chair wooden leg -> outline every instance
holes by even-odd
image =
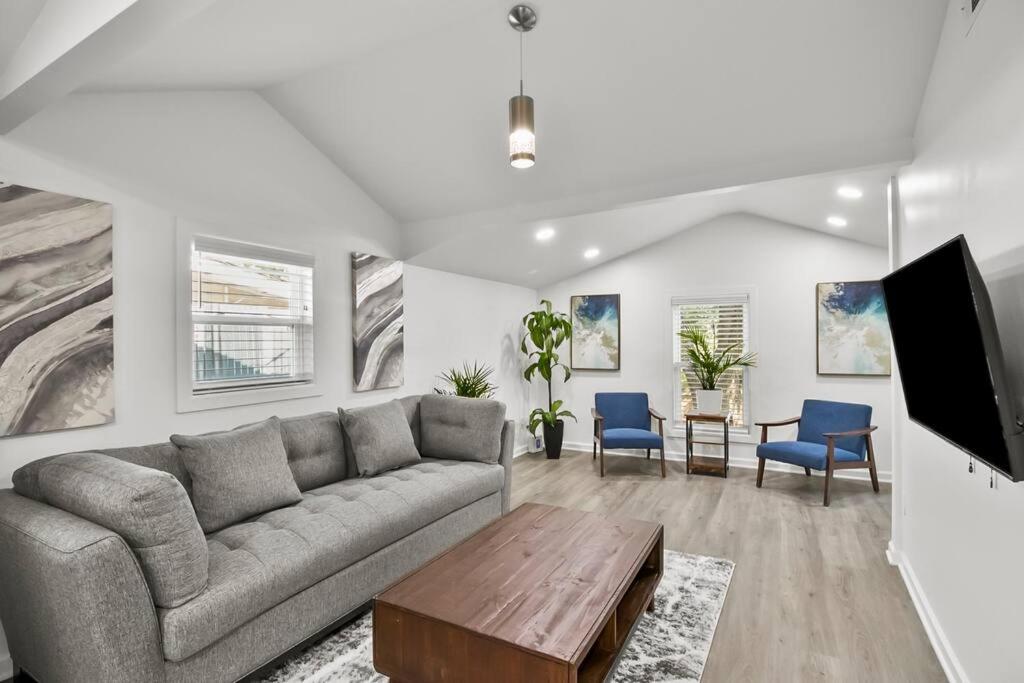
[[[871,435],[870,434],[866,436],[867,449],[867,453],[869,465],[869,471],[873,489],[875,493],[879,493],[880,489],[877,474]]]
[[[804,467],[805,475],[809,477],[810,475],[811,477],[811,471],[809,467]]]
[[[830,506],[830,486],[833,475],[832,463],[829,462],[826,469],[824,491],[824,506],[826,507]]]
[[[646,450],[646,455],[647,459],[650,459],[651,453],[651,449],[649,448],[647,449]]]
[[[757,489],[762,487],[763,476],[765,467],[765,458],[758,458],[758,465],[756,483]]]
[[[666,463],[664,450],[663,446],[660,450],[661,472],[662,478],[666,478],[667,474],[666,469]]]
[[[599,450],[600,460],[600,476],[603,478],[605,474],[605,467],[604,452],[603,443],[602,443]]]
[[[597,443],[598,442],[594,441],[593,446],[593,455],[592,459],[596,459],[597,457]]]

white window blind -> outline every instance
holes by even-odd
[[[685,421],[683,416],[694,409],[696,404],[696,391],[701,388],[686,354],[688,343],[681,340],[678,335],[681,330],[694,327],[704,330],[715,349],[720,352],[735,344],[739,344],[732,353],[744,353],[749,350],[749,297],[746,293],[732,296],[697,298],[674,298],[672,307],[674,350],[673,383],[675,387],[674,422],[681,426]],[[723,408],[733,414],[732,427],[744,430],[748,429],[749,397],[747,390],[748,373],[746,368],[732,368],[721,377],[717,388],[723,391]]]
[[[196,236],[191,255],[192,389],[193,395],[313,382],[313,256]]]

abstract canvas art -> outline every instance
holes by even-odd
[[[579,295],[571,296],[570,302],[572,329],[570,349],[571,368],[579,370],[620,370],[620,296],[616,293],[602,295]]]
[[[0,437],[105,424],[114,420],[112,214],[110,204],[16,185],[0,184],[0,388]]]
[[[403,266],[402,261],[361,253],[352,253],[353,300],[353,348],[354,390],[363,391],[402,386],[404,377]]]
[[[881,284],[875,280],[852,282],[818,283],[816,295],[817,317],[817,372],[822,375],[860,375],[889,376],[891,372],[891,357],[890,334]]]

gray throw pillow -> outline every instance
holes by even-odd
[[[98,453],[75,453],[52,458],[39,472],[39,487],[47,503],[91,521],[115,532],[125,540],[137,556],[155,603],[158,607],[172,608],[187,602],[205,589],[208,579],[208,547],[189,498],[181,483],[171,474],[120,460]]]
[[[489,399],[434,395],[424,395],[420,403],[420,431],[421,453],[427,457],[496,463],[500,460],[501,436],[506,408],[503,403]]]
[[[419,462],[421,458],[414,443],[411,429],[402,405],[397,399],[389,402],[362,408],[338,409],[340,420],[360,475],[365,477]]]
[[[193,502],[199,522],[205,532],[210,533],[260,513],[299,502],[301,495],[288,464],[286,451],[282,441],[279,418],[273,417],[262,422],[237,428],[233,430],[196,436],[173,435],[169,438],[180,450],[182,460],[192,479]]]

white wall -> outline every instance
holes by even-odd
[[[1018,0],[987,0],[969,36],[964,39],[957,1],[952,1],[917,127],[915,161],[900,174],[901,211],[900,260],[905,263],[959,233],[964,233],[983,273],[991,260],[1015,259],[1018,268],[1024,261],[1024,150],[1024,4]],[[1020,646],[1024,597],[1019,589],[1024,567],[1024,486],[997,477],[995,489],[990,489],[987,467],[969,475],[967,456],[909,421],[900,405],[898,479],[902,488],[903,509],[894,509],[894,552],[950,679],[977,682],[1024,680],[1024,649]],[[1003,347],[1020,347],[1024,339],[1004,335]]]
[[[522,377],[522,365],[519,343],[522,316],[537,306],[537,292],[526,288],[414,266],[405,265],[406,371],[406,394],[412,386],[420,393],[444,386],[436,377],[443,371],[478,361],[494,367],[492,382],[499,387],[495,397],[507,404],[507,418],[515,419],[521,428],[529,411],[530,388]],[[524,432],[520,428],[516,446],[525,445]]]
[[[580,421],[567,423],[565,440],[589,450],[593,424],[589,413],[595,391],[647,391],[655,408],[670,416],[673,392],[671,297],[732,288],[752,288],[752,348],[759,353],[759,366],[751,371],[751,421],[781,419],[799,414],[803,398],[845,400],[873,405],[874,422],[881,427],[876,442],[880,475],[887,478],[890,467],[889,435],[891,406],[889,378],[820,377],[816,374],[815,337],[815,286],[817,282],[875,279],[887,272],[887,250],[745,214],[730,214],[686,230],[678,235],[540,291],[561,311],[568,311],[571,294],[621,293],[621,372],[576,371],[567,386],[555,385],[556,397],[565,399]],[[753,429],[745,444],[733,436],[730,462],[754,462],[754,448],[759,436]],[[666,451],[685,453],[684,438],[670,438]],[[773,438],[792,438],[792,428],[773,430]]]
[[[398,251],[395,222],[259,98],[246,92],[73,97],[42,114],[0,142],[0,178],[15,183],[111,202],[114,209],[116,422],[107,426],[0,439],[0,487],[9,487],[12,470],[34,459],[58,452],[163,441],[173,432],[196,432],[225,428],[273,415],[287,416],[381,401],[411,393],[431,392],[438,373],[465,360],[492,363],[510,418],[521,419],[525,413],[527,388],[519,377],[514,338],[517,320],[537,302],[534,290],[410,266],[405,270],[406,380],[403,388],[357,394],[352,392],[350,252],[358,250],[393,256]],[[316,348],[316,369],[323,396],[186,414],[175,413],[175,230],[177,215],[199,223],[214,234],[316,253],[320,287],[315,293],[316,323],[328,342]],[[8,675],[10,663],[0,630],[0,681]]]

